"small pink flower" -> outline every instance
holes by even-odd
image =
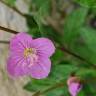
[[[69,77],[69,79],[67,81],[68,88],[69,92],[71,95],[72,96],[77,96],[77,95],[81,89],[82,87],[80,83],[81,82],[76,82],[79,80],[75,80],[78,78],[74,76],[75,77]]]
[[[40,79],[47,77],[49,73],[51,68],[51,64],[50,57],[55,51],[55,48],[53,43],[49,39],[45,38],[32,39],[32,37],[26,33],[24,32],[20,32],[22,33],[18,33],[10,42],[10,54],[8,60],[7,68],[8,72],[12,77],[16,77],[26,75],[32,76],[33,78]]]

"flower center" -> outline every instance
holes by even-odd
[[[36,49],[32,48],[26,48],[24,51],[24,57],[26,58],[28,66],[29,67],[33,66],[36,62],[37,62],[38,58],[37,54]]]
[[[24,51],[24,56],[27,57],[30,55],[34,55],[35,54],[36,56],[36,50],[33,48],[26,48]]]

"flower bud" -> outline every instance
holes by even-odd
[[[71,95],[72,96],[77,96],[77,95],[81,89],[82,87],[81,82],[80,84],[80,80],[77,76],[73,75],[75,76],[70,76],[67,81],[68,88],[69,92]]]

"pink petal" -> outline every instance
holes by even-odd
[[[55,47],[51,40],[50,40],[46,38],[40,38],[33,40],[32,46],[36,48],[37,49],[37,53],[41,56],[45,56],[50,57],[55,51]]]
[[[78,84],[80,83],[71,83],[69,86],[69,91],[72,96],[77,96],[78,92],[82,89],[77,87],[80,85]]]
[[[26,61],[23,57],[14,56],[13,58],[12,56],[8,58],[7,69],[8,72],[11,77],[15,77],[22,76],[28,74],[28,68],[25,66],[27,66]]]
[[[36,79],[42,79],[47,77],[50,71],[51,67],[51,63],[49,59],[47,58],[40,58],[38,62],[35,64],[33,64],[35,65],[31,67],[30,72],[31,76]]]
[[[19,33],[11,39],[10,44],[10,50],[12,53],[16,53],[20,54],[21,53],[22,54],[25,48],[30,47],[32,41],[32,37],[26,33],[24,32],[20,32],[22,33]]]

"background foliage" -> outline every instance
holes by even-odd
[[[22,14],[26,19],[27,24],[28,28],[28,33],[32,35],[34,38],[41,37],[46,37],[51,39],[54,43],[56,47],[56,51],[54,55],[51,57],[52,63],[52,69],[50,74],[46,79],[40,80],[36,80],[30,77],[30,81],[23,88],[27,90],[35,93],[34,96],[38,96],[42,95],[47,96],[69,96],[68,89],[66,83],[67,78],[68,78],[71,73],[72,72],[76,72],[77,75],[80,76],[81,80],[87,81],[82,85],[84,85],[83,89],[81,91],[78,95],[79,96],[96,96],[96,69],[95,71],[96,65],[96,16],[96,0],[64,0],[30,0],[29,7],[29,13],[27,14]],[[16,0],[5,0],[5,2],[11,6],[13,8],[15,8],[15,4]]]

